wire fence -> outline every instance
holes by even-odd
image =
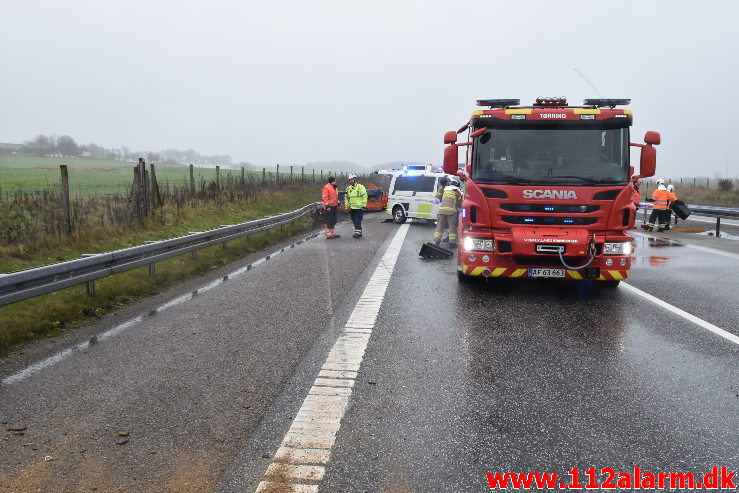
[[[276,167],[274,171],[237,169],[203,168],[148,165],[141,159],[136,167],[126,166],[120,170],[90,170],[61,165],[55,170],[46,170],[46,176],[33,169],[37,179],[22,181],[17,173],[12,180],[4,167],[1,171],[6,176],[0,175],[0,246],[35,244],[45,237],[71,235],[82,232],[112,230],[120,226],[130,227],[152,218],[176,217],[184,208],[194,208],[207,203],[221,204],[239,202],[258,202],[262,196],[283,192],[315,190],[314,200],[319,200],[321,186],[330,175],[336,176],[340,186],[346,184],[346,173],[311,169],[307,173],[304,167]]]

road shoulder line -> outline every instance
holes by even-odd
[[[315,492],[325,473],[325,464],[330,460],[330,453],[340,427],[340,423],[348,407],[357,373],[359,369],[404,240],[409,228],[409,224],[404,224],[397,231],[371,277],[338,338],[321,368],[281,444],[257,488],[256,493],[281,492]]]
[[[736,344],[739,344],[739,336],[733,334],[672,305],[631,285],[623,282],[620,284],[628,290],[664,308],[700,326]]]

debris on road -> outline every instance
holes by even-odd
[[[454,252],[430,242],[425,242],[422,246],[418,254],[422,257],[432,259],[446,259],[451,258],[454,254]]]

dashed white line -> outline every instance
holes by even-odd
[[[625,283],[621,283],[623,287],[664,308],[700,326],[736,344],[739,344],[739,336],[733,334],[672,305],[631,285]]]
[[[317,493],[321,481],[344,414],[348,406],[354,384],[403,242],[408,230],[408,223],[399,228],[378,265],[344,327],[343,332],[332,348],[274,457],[255,493],[287,492],[304,493]]]

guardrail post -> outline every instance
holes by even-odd
[[[222,247],[224,250],[227,249],[227,241],[223,241],[225,242],[222,242]]]
[[[156,263],[152,263],[148,264],[148,274],[152,276],[156,274]]]
[[[86,282],[86,293],[89,295],[94,295],[95,293],[95,282],[96,281],[92,280]]]
[[[717,217],[716,226],[716,237],[720,237],[720,217]]]
[[[196,259],[197,257],[197,250],[192,250],[191,253],[191,258]]]

